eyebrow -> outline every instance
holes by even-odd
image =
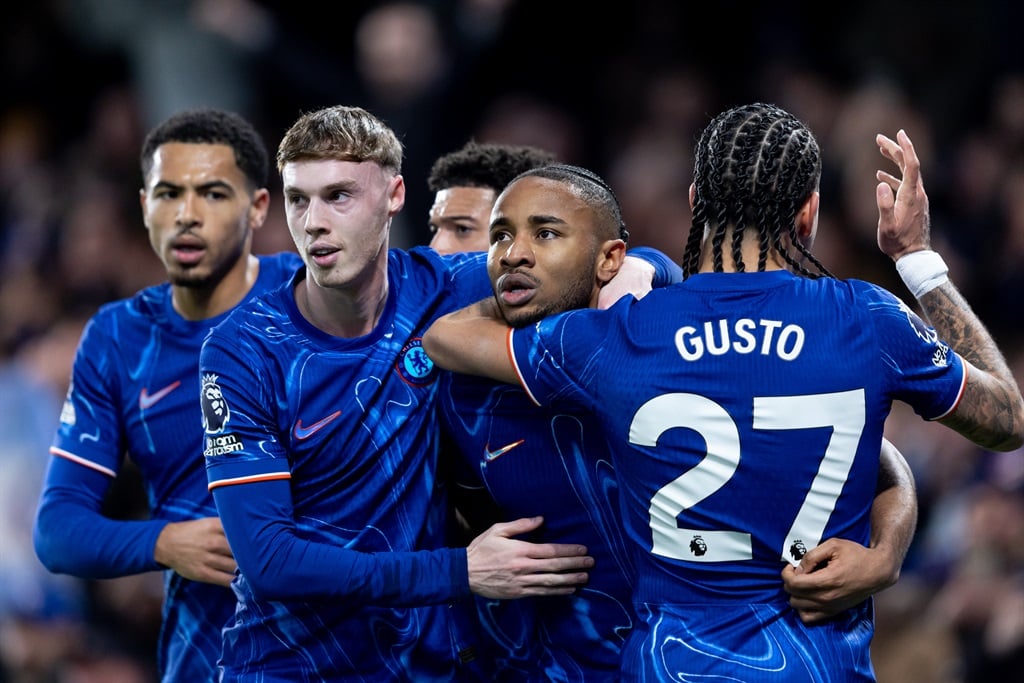
[[[228,182],[221,180],[214,180],[202,183],[196,186],[196,189],[200,191],[206,191],[214,189],[222,189],[234,192],[234,187]],[[171,182],[167,180],[160,179],[154,185],[154,189],[161,188],[167,188],[177,190],[185,189],[185,185],[178,183]]]
[[[551,215],[538,214],[540,215],[531,215],[528,220],[529,225],[552,224],[566,225],[566,221],[559,217]]]
[[[358,181],[351,179],[346,179],[320,187],[315,188],[312,192],[307,191],[294,185],[287,185],[282,188],[284,193],[289,194],[299,194],[304,196],[329,194],[340,191],[352,194],[353,190],[359,187]]]
[[[565,220],[557,216],[542,214],[535,214],[528,217],[527,222],[529,226],[545,225],[549,224],[568,225]],[[491,223],[491,228],[506,226],[510,224],[510,220],[503,216],[496,219]]]
[[[438,219],[442,221],[465,220],[474,220],[475,217],[471,214],[466,213],[464,214],[447,214]]]

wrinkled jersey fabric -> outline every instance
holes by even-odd
[[[624,649],[622,672],[625,681],[677,681],[706,676],[724,676],[746,681],[874,681],[869,649],[873,630],[869,600],[823,626],[805,627],[788,604],[780,576],[784,561],[794,562],[823,539],[836,536],[867,544],[884,424],[893,400],[904,400],[926,419],[937,419],[956,407],[965,382],[964,362],[913,312],[889,292],[863,281],[802,278],[784,270],[764,273],[700,274],[635,301],[623,300],[606,311],[572,311],[511,332],[511,348],[522,385],[538,404],[572,403],[594,413],[611,441],[625,535],[634,548],[637,572],[634,600],[639,620]]]
[[[208,480],[241,570],[233,585],[240,605],[225,635],[223,667],[226,681],[449,681],[473,676],[476,627],[468,588],[465,548],[449,548],[452,527],[445,483],[438,475],[437,369],[422,350],[421,333],[439,316],[489,295],[484,255],[442,257],[427,248],[388,252],[388,298],[376,327],[364,337],[348,339],[327,335],[306,321],[296,307],[293,282],[240,309],[212,332],[202,351],[200,363]]]
[[[200,410],[196,400],[199,390],[198,362],[202,343],[210,329],[227,318],[230,312],[203,321],[186,321],[173,308],[169,282],[143,289],[131,298],[104,305],[86,326],[75,358],[71,383],[51,449],[51,459],[37,516],[35,540],[38,555],[50,569],[88,578],[107,578],[163,569],[152,557],[158,534],[167,523],[216,516],[214,501],[207,488]],[[229,589],[186,579],[165,569],[163,618],[157,651],[162,681],[216,681],[216,663],[221,651],[221,629],[234,613],[235,597]],[[121,472],[126,454],[142,475],[150,508],[150,520],[126,523],[102,516],[101,505],[115,477]],[[241,305],[289,280],[302,261],[296,253],[259,256],[259,275]]]

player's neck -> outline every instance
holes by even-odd
[[[741,256],[744,266],[743,272],[758,272],[758,262],[760,255],[760,245],[756,234],[748,232],[744,237],[741,246]],[[719,272],[733,273],[740,272],[732,256],[730,230],[723,242],[722,249],[722,268]],[[699,272],[705,273],[716,272],[710,241],[706,238],[702,246]],[[770,249],[767,255],[764,271],[770,271],[786,269],[787,265],[775,249]]]
[[[295,287],[294,294],[297,307],[305,319],[320,330],[335,337],[346,338],[357,338],[371,333],[382,316],[388,297],[388,283],[386,270],[382,273],[375,273],[367,284],[344,287],[326,287],[317,285],[308,274]]]
[[[243,300],[255,283],[259,274],[259,259],[250,253],[246,258],[242,259],[221,279],[215,284],[209,287],[190,287],[179,285],[172,285],[172,301],[175,311],[187,320],[205,320],[222,314],[233,308]]]

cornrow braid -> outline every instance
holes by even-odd
[[[586,168],[569,164],[559,163],[553,163],[528,170],[515,177],[513,181],[526,176],[536,176],[567,183],[573,180],[586,180],[584,183],[574,182],[570,183],[578,188],[588,202],[603,207],[604,211],[617,226],[618,237],[628,244],[629,233],[625,225],[618,199],[612,189],[600,176]]]
[[[833,275],[802,245],[796,234],[796,215],[809,196],[818,189],[821,175],[821,153],[813,134],[801,121],[775,105],[756,103],[730,109],[717,116],[703,131],[695,149],[693,221],[682,261],[684,278],[698,272],[701,258],[700,250],[705,229],[709,231],[714,271],[724,270],[723,250],[728,228],[733,228],[730,250],[737,271],[747,270],[742,258],[742,238],[748,228],[756,228],[759,240],[758,271],[765,270],[770,250],[775,250],[795,272],[814,278]],[[805,260],[814,265],[815,271],[808,270],[803,264]]]

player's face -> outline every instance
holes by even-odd
[[[448,254],[464,252],[486,252],[489,246],[488,229],[490,213],[497,194],[491,188],[471,187],[452,187],[437,192],[430,213],[429,227],[433,235],[429,245],[441,254]]]
[[[252,232],[263,224],[269,203],[269,196],[266,188],[251,193],[244,173],[237,166],[232,147],[221,144],[173,143],[162,144],[155,152],[151,171],[140,194],[143,216],[152,247],[163,263],[172,284],[185,287],[214,288],[234,267],[244,268]]]
[[[292,238],[307,267],[308,274],[319,287],[348,289],[365,283],[377,273],[386,259],[391,219],[404,205],[405,189],[402,177],[388,172],[375,163],[332,160],[311,160],[287,163],[282,170],[286,217]]]
[[[498,303],[507,321],[514,326],[523,326],[550,314],[595,305],[598,289],[595,271],[600,254],[601,243],[596,236],[595,215],[591,208],[560,181],[530,176],[513,182],[499,196],[491,215],[490,244],[488,255],[488,270]]]

